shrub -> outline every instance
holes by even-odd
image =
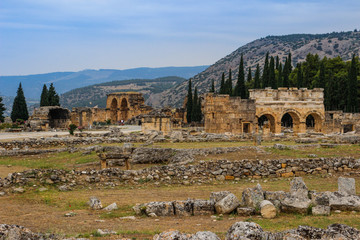
[[[73,135],[74,135],[74,132],[77,128],[78,127],[74,124],[70,124],[68,129],[70,134]]]

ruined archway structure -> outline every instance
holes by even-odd
[[[231,97],[227,95],[208,93],[205,98],[204,110],[205,120],[205,131],[213,133],[219,133],[230,132],[236,134],[246,133],[245,128],[248,132],[281,133],[282,129],[281,123],[284,116],[291,118],[291,126],[294,133],[304,133],[310,129],[317,132],[322,132],[325,119],[325,110],[323,102],[324,98],[323,93],[323,89],[317,88],[310,90],[303,88],[284,88],[272,89],[269,88],[265,89],[249,89],[250,94],[249,99],[242,99],[238,97]],[[309,120],[309,115],[312,122],[311,126],[307,126],[307,118]]]
[[[110,119],[112,123],[115,123],[122,120],[126,121],[131,118],[139,115],[149,113],[152,109],[152,108],[144,104],[145,101],[141,93],[133,92],[118,92],[116,93],[112,93],[107,95],[106,113],[106,120]]]

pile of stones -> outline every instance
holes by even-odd
[[[139,215],[144,214],[151,217],[164,216],[183,216],[221,214],[225,214],[236,213],[240,215],[247,216],[260,213],[263,218],[275,218],[278,212],[297,213],[319,215],[330,215],[331,210],[360,211],[360,196],[357,196],[355,190],[355,179],[342,177],[338,178],[338,192],[323,192],[309,191],[301,177],[295,177],[290,183],[290,192],[278,191],[264,191],[259,184],[253,188],[246,188],[242,193],[241,201],[232,193],[225,191],[211,193],[209,200],[198,200],[194,199],[170,201],[171,202],[153,202],[142,204],[138,204],[132,208]]]

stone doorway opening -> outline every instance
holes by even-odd
[[[275,117],[270,114],[263,114],[265,115],[261,115],[258,119],[258,124],[259,130],[262,130],[264,134],[270,133],[275,133]]]
[[[49,112],[48,116],[49,122],[49,127],[52,128],[65,128],[69,127],[67,125],[68,121],[70,118],[70,114],[68,110],[66,109],[60,108],[56,108],[54,109],[50,109]]]
[[[127,121],[128,119],[128,111],[129,113],[128,101],[125,99],[127,98],[123,98],[121,102],[120,109],[120,114],[121,112],[120,116],[121,120]]]
[[[320,115],[316,113],[310,113],[306,118],[306,130],[314,131],[317,132],[321,132],[322,128],[322,121]]]
[[[354,131],[354,129],[353,124],[347,124],[343,126],[343,133],[345,133],[349,132]]]
[[[117,115],[118,105],[117,100],[114,98],[111,103],[110,111],[111,111],[110,117],[112,122],[114,123],[118,121]]]
[[[295,133],[299,132],[300,124],[300,119],[296,113],[292,112],[288,112],[284,114],[281,119],[281,124],[282,132],[287,133],[285,132],[291,133],[291,132]]]

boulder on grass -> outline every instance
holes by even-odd
[[[221,191],[219,192],[212,192],[210,195],[210,202],[211,200],[214,204],[218,202],[224,198],[231,193],[228,191]]]
[[[289,198],[285,198],[282,202],[281,200],[282,210],[283,212],[294,213],[307,213],[308,210],[311,203],[311,200],[309,199],[303,199],[292,197],[287,197]]]
[[[317,206],[312,207],[312,215],[324,215],[329,216],[330,214],[330,206],[321,205],[317,205]]]
[[[331,208],[331,210],[335,210],[352,211],[360,211],[360,196],[352,195],[343,195],[338,192],[334,192],[329,195],[329,204]]]
[[[248,216],[255,215],[256,211],[255,212],[255,208],[247,207],[238,207],[237,210],[237,214],[240,216]]]
[[[193,200],[189,199],[184,201],[177,200],[173,202],[175,213],[175,215],[180,216],[192,216],[193,214]]]
[[[306,199],[308,199],[308,189],[306,185],[301,177],[295,177],[290,183],[290,195],[295,198]]]
[[[257,184],[257,186],[253,188],[247,188],[243,191],[242,196],[242,202],[244,206],[249,207],[258,208],[260,204],[260,202],[264,200],[264,192],[262,189],[260,184]]]
[[[209,200],[194,200],[193,207],[193,212],[194,216],[201,215],[210,215],[215,213],[214,203]]]
[[[91,197],[90,198],[88,203],[91,209],[96,210],[102,209],[103,207],[101,203],[100,199],[96,198],[98,197],[93,196]]]
[[[214,233],[207,231],[200,231],[202,232],[198,232],[190,237],[189,240],[220,240],[220,238]]]
[[[261,240],[264,232],[262,228],[258,224],[251,222],[235,222],[237,223],[233,224],[227,232],[225,240],[240,240],[246,239],[257,240]]]
[[[157,216],[173,216],[174,214],[174,210],[172,202],[152,202],[145,204],[145,211],[146,215],[150,216],[154,216],[154,214]]]
[[[226,196],[226,197],[219,201],[215,204],[216,213],[221,214],[226,214],[230,213],[234,210],[240,205],[240,201],[238,199],[234,194],[231,193]]]
[[[153,238],[153,240],[175,240],[173,239],[180,240],[188,240],[188,237],[184,234],[183,234],[176,230],[172,231],[166,231],[156,235]]]
[[[263,200],[260,204],[260,212],[262,217],[268,219],[272,219],[276,217],[277,213],[276,207],[269,201],[267,200]]]
[[[339,177],[338,180],[338,192],[344,195],[356,195],[356,191],[355,180],[354,178],[349,178]]]

